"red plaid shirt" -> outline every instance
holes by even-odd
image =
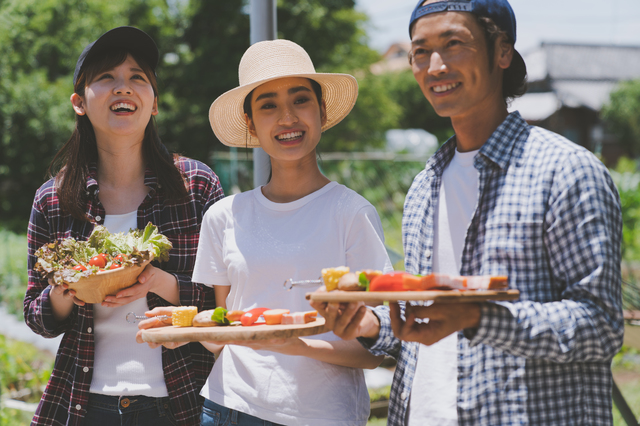
[[[51,377],[40,402],[32,423],[38,425],[80,425],[86,413],[94,362],[93,305],[76,306],[67,319],[58,323],[53,319],[48,283],[32,270],[36,260],[33,252],[46,243],[70,237],[86,241],[96,224],[104,224],[105,211],[97,196],[98,188],[95,164],[87,180],[86,193],[88,199],[86,209],[91,222],[79,221],[61,212],[53,180],[49,180],[36,192],[28,229],[28,253],[29,283],[24,302],[25,323],[36,333],[51,338],[64,333]],[[166,202],[156,177],[151,170],[146,170],[145,183],[151,190],[138,209],[138,228],[143,228],[151,221],[173,244],[169,262],[155,265],[177,277],[181,304],[196,306],[201,310],[215,308],[213,289],[190,282],[198,244],[201,221],[206,209],[224,196],[218,177],[203,163],[182,157],[177,165],[186,175],[189,197],[181,202]],[[161,349],[165,380],[172,406],[173,414],[180,425],[198,425],[203,399],[198,395],[213,365],[213,355],[196,342],[174,350]],[[152,293],[147,293],[148,307],[168,305],[166,301]]]

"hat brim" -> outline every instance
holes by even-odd
[[[246,96],[257,87],[270,81],[283,78],[296,77],[306,78],[316,81],[322,88],[322,96],[326,105],[327,121],[321,128],[323,132],[339,123],[354,108],[358,95],[358,87],[357,80],[352,76],[347,74],[327,73],[308,73],[303,74],[295,74],[264,79],[232,89],[219,96],[212,104],[209,111],[209,120],[214,133],[219,140],[224,144],[231,147],[240,147],[253,148],[260,147],[259,140],[249,134],[245,120],[243,106]]]

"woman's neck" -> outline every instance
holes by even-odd
[[[107,144],[98,142],[97,180],[100,188],[99,198],[107,214],[123,214],[136,210],[150,189],[144,185],[145,167],[142,151],[142,142],[136,143],[125,143],[121,141],[111,141]]]
[[[283,203],[292,202],[304,197],[320,189],[331,181],[320,172],[317,162],[315,151],[312,154],[299,161],[293,162],[283,162],[271,159],[271,180],[261,189],[264,196],[271,201],[278,203]]]

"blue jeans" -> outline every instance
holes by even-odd
[[[87,414],[84,420],[84,424],[88,426],[176,426],[177,424],[171,411],[170,402],[168,397],[160,398],[141,396],[110,396],[91,393],[89,399]]]
[[[263,420],[254,416],[241,412],[227,408],[205,398],[203,410],[201,416],[201,426],[228,426],[232,425],[247,426],[283,426],[279,424]]]

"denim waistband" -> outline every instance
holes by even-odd
[[[89,397],[88,405],[105,410],[114,411],[124,414],[136,411],[152,409],[157,408],[159,414],[164,414],[165,411],[170,411],[170,401],[169,397],[152,397],[140,395],[126,396],[113,396],[91,393]]]

